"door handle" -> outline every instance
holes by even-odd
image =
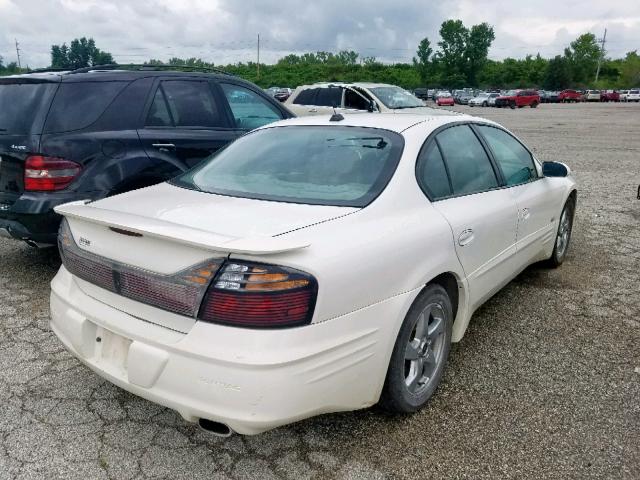
[[[459,235],[458,242],[460,246],[464,246],[469,244],[470,243],[474,240],[474,233],[472,229],[466,229]]]
[[[155,143],[151,146],[160,150],[175,150],[175,145],[170,143]]]
[[[531,215],[529,210],[528,208],[524,208],[520,211],[520,215],[522,220],[526,220],[530,218]]]
[[[319,111],[315,108],[311,108],[313,109],[309,109],[308,112],[309,113],[316,113]]]

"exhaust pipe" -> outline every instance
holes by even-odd
[[[223,437],[230,437],[234,433],[232,429],[227,425],[223,423],[210,420],[202,418],[198,419],[198,424],[201,429],[216,436]]]

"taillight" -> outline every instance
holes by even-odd
[[[33,155],[26,158],[24,177],[24,187],[26,191],[55,191],[64,189],[75,179],[80,172],[81,166],[77,163],[59,158],[37,155]]]
[[[240,327],[257,328],[279,328],[305,325],[311,322],[317,294],[317,282],[313,276],[290,268],[272,265],[234,261],[228,261],[219,271],[208,291],[201,307],[198,318],[204,321]]]
[[[145,270],[118,262],[81,249],[76,242],[66,219],[62,220],[58,236],[60,255],[65,268],[76,277],[127,298],[185,316],[195,317],[203,297],[211,280],[222,263],[222,259],[211,258],[176,273],[165,275]]]

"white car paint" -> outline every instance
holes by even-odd
[[[469,100],[468,105],[471,106],[491,106],[492,99],[495,105],[495,99],[500,95],[496,93],[484,93],[473,98]]]
[[[334,82],[332,83],[320,83],[309,85],[298,86],[285,102],[286,107],[298,116],[330,115],[334,112],[334,108],[330,106],[306,105],[297,104],[296,101],[301,92],[310,89],[335,87],[343,89],[341,104],[336,106],[335,111],[343,114],[368,113],[367,110],[349,108],[345,104],[345,92],[350,90],[363,97],[367,102],[373,100],[374,107],[376,113],[389,113],[412,114],[438,115],[442,114],[440,110],[426,106],[407,109],[393,109],[386,106],[376,95],[371,88],[382,87],[396,87],[388,84],[358,82],[354,83],[348,83]],[[413,95],[407,91],[407,95]]]
[[[427,283],[447,271],[457,280],[459,299],[452,340],[460,341],[475,310],[530,263],[550,257],[562,207],[575,185],[573,178],[540,178],[527,184],[430,202],[416,182],[416,158],[425,142],[436,129],[458,122],[496,124],[466,115],[443,116],[358,114],[346,117],[339,125],[376,127],[401,133],[406,145],[392,179],[377,199],[364,208],[319,206],[238,198],[195,192],[168,183],[86,204],[76,202],[55,209],[65,216],[80,249],[142,269],[162,273],[173,273],[214,256],[288,266],[311,274],[318,280],[318,295],[310,326],[269,330],[238,328],[198,321],[117,295],[74,276],[63,265],[51,285],[51,328],[70,351],[102,377],[133,393],[176,410],[189,422],[204,418],[225,423],[241,434],[254,434],[321,413],[364,408],[378,402],[398,331],[411,305]],[[326,117],[301,117],[265,126],[282,130],[299,125],[337,125]],[[125,228],[144,237],[117,234],[108,227]]]
[[[640,89],[633,89],[629,90],[625,101],[630,102],[640,102]]]

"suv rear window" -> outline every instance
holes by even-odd
[[[12,83],[10,84],[0,84],[0,135],[21,135],[30,133],[37,115],[46,113],[51,96],[58,84],[50,83]]]
[[[401,155],[404,143],[401,136],[391,131],[360,127],[293,126],[268,128],[255,131],[237,140],[215,156],[194,169],[173,180],[176,185],[205,192],[247,198],[308,204],[364,207],[379,195],[392,177]]]
[[[294,104],[305,105],[315,105],[315,98],[317,93],[319,89],[314,87],[313,89],[309,89],[303,90],[299,93],[293,102]]]
[[[45,133],[55,133],[79,130],[89,126],[99,119],[102,114],[115,98],[129,83],[124,81],[115,81],[111,82],[77,82],[62,83],[55,97],[44,129]]]

